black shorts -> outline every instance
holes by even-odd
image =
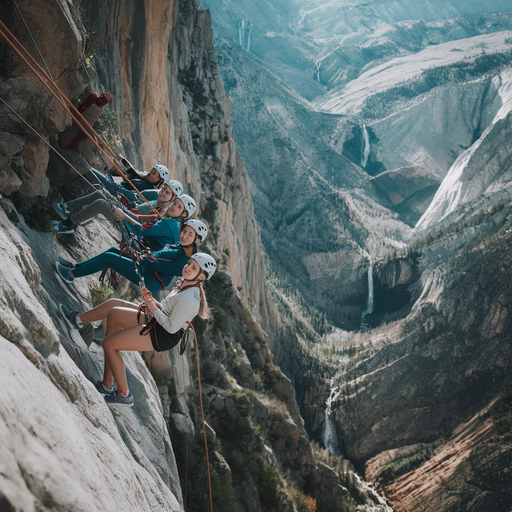
[[[154,350],[158,352],[165,351],[173,348],[179,343],[184,332],[183,328],[175,333],[170,333],[163,327],[156,321],[150,331],[151,340]]]

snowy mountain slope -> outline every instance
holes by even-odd
[[[478,198],[485,193],[492,194],[499,191],[510,182],[511,160],[510,154],[507,150],[509,142],[512,106],[512,69],[509,68],[494,79],[497,85],[503,104],[492,122],[478,140],[467,150],[459,156],[450,169],[447,175],[441,184],[432,202],[414,228],[418,231],[424,230],[445,218],[461,203],[469,202]],[[499,178],[502,182],[501,186],[496,182]]]
[[[371,96],[389,89],[416,80],[426,69],[451,65],[463,60],[470,61],[481,56],[484,52],[488,54],[493,53],[510,52],[512,46],[507,40],[512,38],[512,31],[503,31],[492,34],[488,34],[428,47],[415,54],[393,59],[364,73],[341,89],[313,101],[313,107],[317,110],[334,114],[355,114],[360,111],[364,103]]]

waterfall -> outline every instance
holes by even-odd
[[[332,418],[332,402],[334,398],[337,391],[337,387],[333,387],[331,382],[331,391],[329,396],[326,401],[326,405],[324,425],[322,436],[322,440],[326,449],[331,453],[338,455],[340,454],[337,441],[336,432],[333,419]]]
[[[317,82],[320,82],[320,62],[316,62],[318,63],[315,63],[314,74],[314,76]]]
[[[370,153],[370,145],[368,132],[365,125],[363,124],[363,143],[362,153],[361,166],[363,169],[366,167]]]
[[[253,26],[252,24],[249,24],[248,38],[247,47],[247,51],[250,51],[250,42],[251,34]]]
[[[367,310],[366,308],[365,314],[370,314],[373,312],[374,304],[374,298],[373,275],[373,263],[370,259],[370,264],[368,270],[368,291]]]
[[[365,319],[367,315],[372,313],[374,308],[374,296],[373,273],[373,263],[370,258],[370,263],[368,269],[368,292],[367,305],[366,309],[362,312],[361,327],[361,332],[367,332],[371,330],[371,326],[367,323]]]
[[[244,20],[240,20],[242,21],[239,24],[239,43],[242,47],[243,46],[243,42],[244,28],[245,23]]]

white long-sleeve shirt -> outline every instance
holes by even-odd
[[[198,287],[192,287],[182,291],[172,290],[170,294],[161,302],[161,308],[156,310],[154,316],[157,322],[170,333],[176,333],[182,328],[186,328],[188,321],[192,321],[199,311],[200,303],[200,291]]]

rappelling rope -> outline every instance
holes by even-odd
[[[199,394],[201,410],[203,430],[204,436],[206,455],[207,465],[207,470],[209,491],[210,507],[211,512],[213,512],[212,492],[211,487],[211,483],[209,461],[208,449],[206,431],[205,425],[203,405],[201,387],[200,367],[199,360],[199,351],[197,337],[195,330],[191,322],[187,321],[194,334],[196,350],[197,367],[198,375]]]
[[[184,510],[186,511],[187,490],[188,468],[188,423],[187,404],[186,383],[185,374],[184,357],[184,353],[181,354],[182,360],[182,371],[183,377],[184,395],[185,405],[184,407],[185,413],[185,463],[186,461],[185,468],[185,473],[184,496]],[[186,334],[188,337],[188,332]],[[190,326],[191,325],[189,321]]]
[[[25,19],[16,1],[17,0],[13,0],[13,2],[24,24],[33,43],[45,67],[48,72],[48,74],[53,81],[53,79],[50,70],[39,48]]]
[[[110,158],[94,139],[84,126],[78,120],[79,117],[88,128],[103,144],[114,157],[116,160],[117,157],[102,138],[98,135],[72,103],[62,92],[54,82],[10,31],[0,19],[0,34],[7,42],[20,58],[32,71],[72,118],[83,132],[95,146],[107,159],[112,165],[130,185],[134,189],[144,202],[148,204],[160,219],[162,217],[159,213],[140,192],[131,181]],[[76,113],[78,117],[76,117],[57,95],[43,79],[43,78],[31,65],[9,38],[6,33],[16,42],[29,58],[37,67],[48,81],[59,93]]]

